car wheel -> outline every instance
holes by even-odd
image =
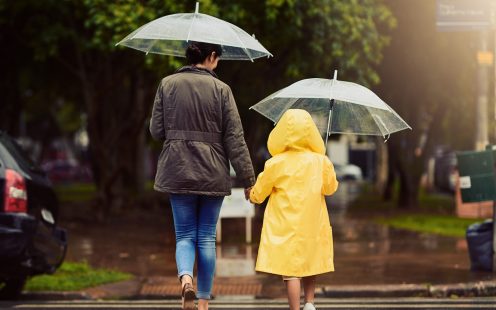
[[[27,277],[21,277],[17,278],[14,278],[8,279],[0,283],[0,300],[13,300],[18,299],[22,291],[27,279]]]

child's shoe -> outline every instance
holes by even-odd
[[[304,307],[303,310],[316,310],[315,306],[312,303],[308,302],[307,302]]]

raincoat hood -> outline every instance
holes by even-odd
[[[325,153],[325,146],[318,130],[310,115],[307,111],[300,109],[288,109],[283,115],[275,127],[270,134],[267,142],[269,151],[272,156],[274,156],[287,151],[309,151],[324,155]]]

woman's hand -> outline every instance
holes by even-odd
[[[253,187],[253,186],[249,187],[244,189],[245,199],[248,200],[250,199],[250,194]]]

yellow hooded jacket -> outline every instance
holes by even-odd
[[[334,271],[332,231],[324,196],[333,194],[337,190],[338,184],[333,165],[325,154],[325,146],[316,126],[308,112],[298,109],[288,109],[269,135],[268,148],[273,157],[266,162],[264,171],[260,173],[250,195],[250,200],[255,203],[261,203],[270,195],[265,213],[256,267],[257,271],[287,276],[304,277]]]

